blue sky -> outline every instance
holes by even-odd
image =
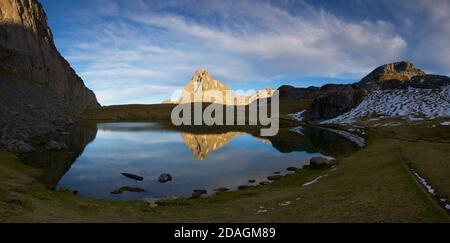
[[[230,1],[209,0],[201,1],[185,0],[181,1],[113,0],[41,0],[48,16],[58,49],[91,89],[95,91],[101,104],[158,103],[171,97],[173,91],[183,87],[190,79],[196,69],[205,68],[218,80],[222,81],[235,90],[261,89],[268,87],[276,88],[285,83],[298,87],[319,86],[328,83],[348,83],[357,81],[379,65],[400,60],[409,60],[427,72],[439,74],[450,75],[450,0],[346,0],[312,1],[302,0],[268,1],[258,0]]]

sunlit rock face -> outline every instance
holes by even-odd
[[[237,136],[243,134],[238,132],[227,132],[229,133],[217,134],[198,134],[182,133],[182,138],[184,142],[189,148],[193,153],[194,157],[198,160],[203,160],[207,159],[208,155],[214,151],[218,150],[230,142]]]
[[[411,62],[407,61],[402,61],[383,65],[377,68],[361,80],[356,86],[365,90],[375,90],[380,89],[385,82],[390,82],[393,80],[401,82],[407,82],[412,78],[418,76],[422,76],[426,74],[425,72],[415,67]]]
[[[189,82],[185,88],[183,94],[178,103],[182,104],[202,102],[229,105],[248,105],[257,100],[272,97],[275,91],[272,89],[267,89],[259,91],[249,96],[239,96],[235,93],[226,85],[220,81],[214,80],[212,76],[204,69],[200,69],[195,72],[193,78]]]

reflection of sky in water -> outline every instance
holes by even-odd
[[[270,145],[257,140],[250,135],[238,135],[227,144],[221,148],[212,152],[206,160],[196,160],[192,152],[183,141],[180,132],[163,130],[156,127],[152,129],[148,127],[142,131],[124,131],[119,124],[115,124],[113,129],[99,128],[96,139],[88,145],[83,153],[72,166],[59,183],[59,187],[76,189],[81,195],[86,196],[107,199],[127,199],[154,198],[189,195],[195,189],[207,189],[210,193],[215,188],[224,186],[234,189],[241,185],[247,184],[249,179],[264,181],[267,176],[277,171],[284,172],[287,167],[292,166],[302,167],[313,156],[319,155],[305,152],[294,152],[286,154],[281,153]],[[112,195],[110,192],[123,186],[139,187],[145,189],[147,193],[125,193],[121,195]],[[122,176],[123,171],[145,177],[144,182],[136,182]],[[157,181],[161,173],[170,173],[174,180],[163,185]],[[146,124],[140,123],[133,124],[122,124],[122,126],[142,126]]]

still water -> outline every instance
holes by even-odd
[[[315,128],[289,129],[282,129],[276,137],[266,138],[256,137],[257,132],[241,131],[206,132],[202,131],[183,131],[166,128],[157,123],[102,123],[88,129],[84,128],[72,134],[72,141],[76,137],[75,142],[65,141],[69,146],[69,151],[55,152],[51,154],[39,155],[39,161],[28,159],[44,169],[44,178],[50,189],[67,189],[76,190],[80,196],[113,200],[132,200],[146,198],[160,198],[189,196],[195,189],[206,189],[210,195],[215,189],[223,186],[235,191],[240,185],[252,185],[248,180],[255,180],[257,184],[262,181],[267,181],[267,177],[275,173],[288,174],[286,168],[293,166],[299,168],[309,163],[310,158],[317,156],[333,157],[356,150],[359,146],[341,135],[330,131]],[[120,194],[110,193],[125,186],[145,190],[145,192],[124,192]],[[173,180],[163,184],[157,180],[164,173],[170,174]],[[125,177],[121,173],[129,173],[143,177],[142,182]],[[42,158],[47,158],[46,162],[42,164]]]

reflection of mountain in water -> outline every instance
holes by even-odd
[[[281,129],[277,136],[271,137],[259,137],[250,133],[253,137],[255,139],[265,144],[271,145],[281,153],[289,153],[297,151],[305,151],[311,153],[319,152],[327,155],[336,157],[340,155],[348,154],[358,149],[358,145],[338,134],[329,130],[309,127],[302,128],[302,133],[298,133],[287,129]],[[184,132],[182,132],[183,141],[192,152],[197,160],[203,160],[207,159],[208,155],[213,152],[220,149],[224,146],[232,141],[236,136],[249,134],[245,132],[226,132],[215,134],[199,134]]]
[[[21,159],[27,164],[42,169],[43,171],[42,180],[49,190],[54,190],[60,180],[69,169],[76,160],[83,152],[86,146],[95,139],[97,133],[97,129],[95,125],[91,126],[80,126],[82,125],[74,127],[66,134],[54,139],[58,141],[63,142],[68,146],[68,149],[60,151],[44,151],[28,154],[24,154]]]
[[[281,129],[278,135],[274,137],[263,138],[258,136],[257,130],[247,130],[244,128],[236,130],[214,131],[208,130],[192,130],[186,129],[176,130],[181,133],[182,139],[186,146],[190,149],[197,160],[206,160],[211,153],[220,149],[232,141],[235,137],[248,134],[253,136],[253,138],[265,144],[272,146],[282,153],[289,153],[297,151],[305,151],[311,153],[319,152],[325,155],[336,157],[340,155],[347,154],[358,149],[358,147],[355,143],[336,133],[328,130],[308,127],[303,127],[300,133],[294,132],[287,129]],[[100,131],[131,132],[140,132],[170,129],[160,124],[146,123],[110,123],[105,124],[78,126],[74,127],[70,132],[63,136],[52,138],[57,141],[66,143],[68,149],[61,151],[46,151],[23,155],[22,159],[25,163],[42,169],[43,171],[42,179],[49,189],[55,189],[60,180],[76,160],[83,152],[86,146],[96,138],[98,128]]]
[[[230,142],[233,138],[243,133],[233,132],[226,132],[228,133],[216,134],[200,134],[182,133],[182,138],[184,142],[189,148],[193,152],[194,156],[197,160],[203,160],[207,158],[210,153],[221,148]]]

